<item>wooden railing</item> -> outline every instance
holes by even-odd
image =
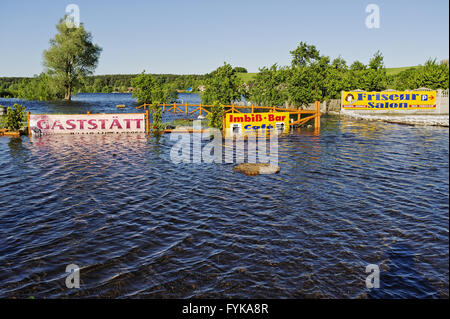
[[[265,112],[288,112],[292,115],[294,115],[294,119],[291,119],[290,125],[302,125],[313,119],[315,120],[315,128],[320,128],[320,118],[321,114],[320,109],[320,102],[316,101],[314,110],[309,110],[285,108],[274,106],[257,106],[253,105],[249,106],[224,105],[225,111],[224,113],[244,113],[239,110],[247,109],[252,111],[249,113],[255,113],[255,111],[261,110]],[[158,106],[163,108],[163,112],[173,112],[173,114],[181,114],[190,115],[198,112],[201,116],[203,111],[207,114],[211,112],[206,108],[211,108],[213,105],[193,104],[186,103],[180,104],[175,103],[167,104],[163,103]],[[136,107],[138,109],[142,108],[145,110],[152,105],[150,104],[143,104]],[[194,110],[190,111],[191,108],[195,108]],[[310,115],[305,117],[301,115]]]

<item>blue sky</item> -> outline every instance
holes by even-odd
[[[73,3],[79,5],[81,20],[88,31],[92,32],[94,39],[103,49],[96,74],[123,74],[138,73],[144,70],[153,73],[198,74],[209,72],[226,62],[247,68],[249,72],[257,72],[258,68],[276,63],[287,66],[290,62],[290,52],[302,41],[316,45],[322,54],[335,58],[340,55],[349,63],[358,60],[366,63],[377,49],[384,54],[386,67],[396,67],[422,64],[430,57],[440,60],[449,57],[449,0],[399,0],[379,1],[344,0],[338,1],[314,0],[307,1],[293,0],[202,0],[180,1],[173,0],[147,1],[130,0],[126,1],[102,0],[43,1],[1,0],[0,5],[0,76],[31,76],[42,71],[42,51],[48,47],[48,40],[55,35],[55,24],[65,13],[66,5]],[[368,29],[365,25],[366,14],[365,9],[372,2],[380,7],[380,29]]]

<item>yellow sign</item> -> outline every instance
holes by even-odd
[[[225,120],[225,128],[226,136],[255,134],[256,133],[261,134],[269,131],[270,130],[277,130],[278,132],[287,133],[289,132],[289,112],[274,112],[272,113],[227,113]]]
[[[436,108],[436,91],[403,91],[381,92],[363,92],[353,91],[351,92],[343,92],[342,97],[342,108],[345,109],[359,110],[366,109],[380,110],[393,109],[432,109]]]

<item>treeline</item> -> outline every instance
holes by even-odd
[[[10,77],[4,77],[0,78],[0,97],[10,97],[21,98],[31,100],[49,100],[61,98],[58,88],[58,83],[45,73],[39,75],[32,78]],[[114,93],[112,92],[122,93],[129,92],[132,86],[132,80],[139,75],[133,74],[125,75],[120,74],[116,75],[105,75],[89,76],[82,79],[75,85],[74,93]],[[204,83],[207,75],[185,75],[163,74],[152,75],[159,85],[170,91],[182,90],[186,90],[191,87],[193,92],[198,92],[198,87]]]
[[[340,56],[333,59],[320,53],[316,46],[301,42],[291,53],[292,59],[290,66],[279,66],[275,64],[268,67],[262,67],[253,79],[247,83],[243,82],[237,74],[248,71],[241,67],[233,67],[226,63],[212,72],[204,75],[143,74],[135,75],[103,75],[82,77],[74,82],[74,93],[99,93],[128,92],[133,86],[135,98],[145,103],[168,102],[176,99],[177,91],[192,88],[192,92],[197,92],[201,85],[206,89],[201,93],[202,103],[207,104],[219,103],[230,104],[243,98],[257,105],[284,105],[299,106],[311,103],[317,100],[321,101],[340,98],[341,91],[358,89],[368,91],[382,91],[387,89],[404,90],[425,87],[431,89],[449,89],[449,70],[448,61],[440,62],[430,59],[424,65],[408,69],[394,75],[388,75],[384,63],[383,55],[379,52],[375,53],[366,65],[358,60],[349,64]],[[0,97],[13,97],[34,100],[48,100],[64,98],[62,87],[63,83],[56,77],[43,73],[32,78],[0,78]]]
[[[449,85],[449,70],[448,63],[439,63],[434,60],[429,60],[422,66],[411,68],[394,75],[387,75],[383,57],[379,51],[375,53],[367,65],[359,61],[355,61],[350,66],[341,56],[332,60],[327,56],[322,56],[315,46],[301,42],[295,50],[291,51],[292,61],[290,66],[280,67],[276,64],[269,67],[263,67],[245,92],[240,93],[253,103],[263,105],[291,105],[298,106],[311,103],[317,100],[321,101],[340,98],[341,91],[358,89],[368,91],[382,91],[388,89],[404,90],[425,87],[432,89],[447,89]],[[230,95],[221,103],[228,103],[235,100],[235,96]],[[235,91],[239,91],[243,84],[235,83]],[[215,85],[210,83],[206,88],[205,96],[208,90]]]
[[[103,75],[87,77],[77,90],[78,93],[105,93],[122,92],[120,93],[128,92],[130,87],[133,87],[131,80],[138,76],[134,73],[129,75]],[[198,86],[202,85],[205,75],[186,75],[164,74],[155,74],[152,75],[161,86],[166,86],[171,90],[185,90],[191,87],[193,92],[198,91]]]

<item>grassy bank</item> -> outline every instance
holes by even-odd
[[[410,67],[406,67],[390,68],[386,68],[386,74],[389,75],[396,75],[403,71],[404,71],[408,69],[415,69],[419,67],[420,66],[412,66]]]
[[[257,73],[237,73],[238,77],[245,83],[248,83],[255,79]]]

